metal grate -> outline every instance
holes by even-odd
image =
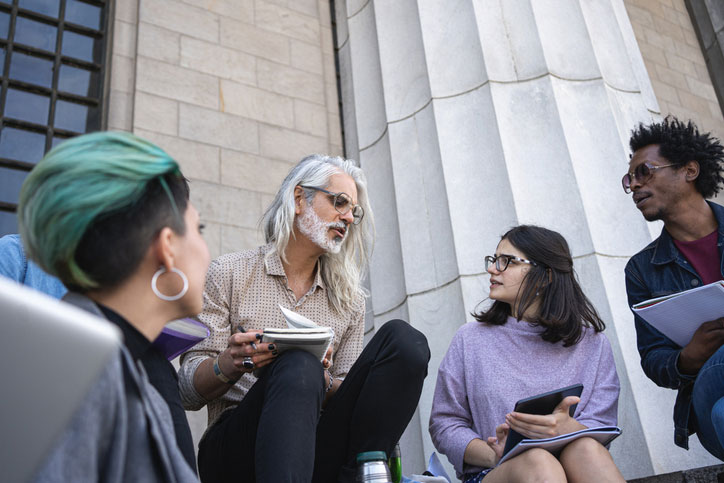
[[[18,230],[15,214],[20,187],[27,174],[48,150],[63,140],[76,135],[101,129],[107,43],[109,0],[0,0],[0,236]]]

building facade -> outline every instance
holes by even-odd
[[[101,129],[129,130],[159,144],[178,160],[191,183],[191,196],[207,227],[205,236],[213,256],[262,244],[258,221],[289,168],[305,154],[319,152],[356,158],[367,173],[378,236],[369,273],[368,335],[390,318],[404,318],[427,335],[433,354],[419,409],[402,440],[404,472],[421,471],[432,450],[427,424],[437,368],[456,329],[471,318],[469,314],[488,295],[483,257],[493,252],[501,234],[518,223],[537,223],[559,231],[569,240],[581,283],[605,320],[621,380],[620,425],[625,431],[610,449],[627,479],[717,463],[693,439],[690,452],[674,447],[671,417],[675,392],[655,387],[640,370],[632,317],[626,303],[623,268],[628,258],[659,233],[660,224],[647,224],[621,189],[620,179],[628,167],[628,135],[633,125],[671,114],[695,120],[700,128],[724,139],[722,108],[722,6],[713,0],[249,0],[0,0],[0,44],[3,56],[0,139],[0,230],[14,232],[14,205],[23,176],[51,145],[77,133]],[[197,439],[205,427],[204,413],[189,414]],[[40,64],[50,73],[42,78],[32,77]]]

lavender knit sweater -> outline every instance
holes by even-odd
[[[467,323],[458,330],[439,368],[432,409],[429,430],[435,447],[448,458],[460,477],[464,473],[470,473],[481,469],[463,463],[464,451],[471,440],[495,435],[495,427],[504,422],[504,415],[512,411],[517,400],[573,384],[581,383],[585,386],[574,416],[578,422],[588,427],[616,425],[619,382],[609,342],[603,334],[586,329],[583,339],[574,346],[564,348],[561,342],[553,344],[540,339],[542,329],[510,317],[505,325],[496,326],[475,322]]]

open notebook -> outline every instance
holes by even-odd
[[[262,342],[275,344],[278,351],[282,352],[286,350],[294,349],[303,350],[309,352],[321,361],[332,343],[334,339],[334,332],[332,328],[317,325],[316,323],[305,317],[280,305],[278,305],[287,323],[287,328],[264,328]]]
[[[2,389],[0,400],[0,444],[3,449],[0,453],[0,481],[26,481],[33,475],[112,355],[117,351],[121,341],[120,332],[115,326],[84,311],[0,276],[0,382]]]

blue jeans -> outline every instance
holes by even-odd
[[[724,460],[724,346],[721,346],[707,361],[700,370],[695,381],[692,397],[692,406],[697,422],[697,433],[700,441],[706,450],[719,459]]]

